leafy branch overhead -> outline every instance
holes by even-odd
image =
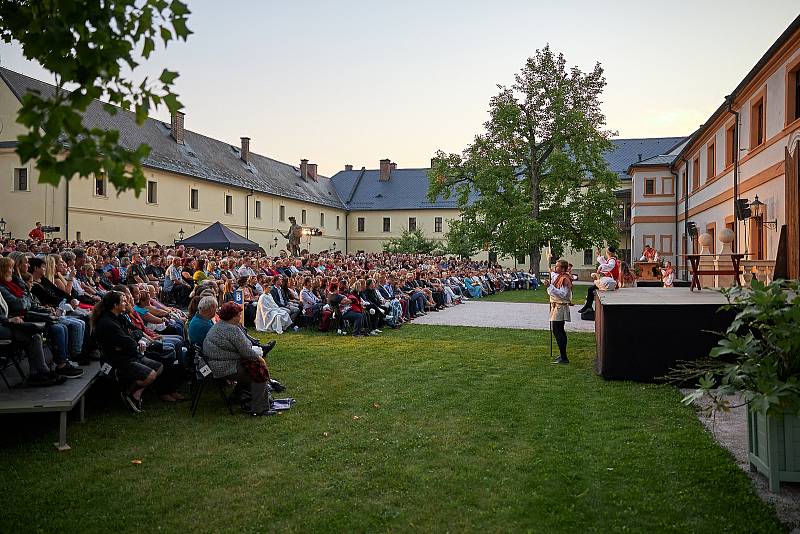
[[[145,79],[138,83],[123,75],[124,68],[134,72],[141,59],[149,59],[159,41],[165,46],[174,39],[186,40],[191,33],[187,26],[189,11],[185,4],[177,0],[93,0],[78,2],[71,0],[0,0],[0,34],[6,43],[19,42],[26,58],[37,62],[54,75],[56,88],[52,94],[26,93],[17,120],[30,131],[18,138],[17,152],[23,162],[34,161],[39,173],[39,182],[57,185],[62,179],[104,173],[119,192],[132,189],[138,194],[146,183],[140,162],[149,154],[149,146],[127,147],[119,145],[119,131],[86,127],[82,124],[81,115],[97,98],[108,103],[102,105],[109,114],[119,113],[119,108],[135,113],[137,123],[142,125],[152,108],[164,104],[173,113],[182,107],[172,88],[179,73],[165,69],[157,80]]]
[[[521,255],[530,254],[534,265],[539,263],[540,249],[552,241],[578,249],[616,242],[617,234],[614,223],[616,175],[608,170],[603,154],[613,148],[610,138],[615,134],[605,130],[606,120],[600,109],[602,92],[606,84],[601,66],[597,64],[591,72],[584,73],[576,67],[567,69],[563,55],[555,53],[547,46],[528,60],[511,87],[499,86],[499,93],[489,101],[489,119],[484,125],[484,131],[460,154],[436,153],[430,175],[428,196],[432,202],[438,197],[455,198],[461,210],[463,231],[469,232],[471,241],[505,254]]]

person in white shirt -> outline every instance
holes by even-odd
[[[566,351],[567,345],[567,337],[565,331],[565,322],[571,321],[570,308],[572,293],[572,278],[568,271],[569,265],[566,260],[557,260],[555,267],[555,272],[551,273],[550,280],[544,279],[550,303],[550,313],[549,317],[552,332],[558,345],[560,356],[552,363],[559,364],[568,364],[569,362]]]
[[[594,280],[594,285],[588,288],[586,301],[584,305],[578,312],[582,314],[587,312],[593,308],[595,294],[597,290],[608,291],[614,290],[618,287],[619,271],[620,271],[619,262],[616,256],[616,247],[610,246],[607,250],[605,256],[598,254],[597,260],[599,265],[596,272],[591,275]]]

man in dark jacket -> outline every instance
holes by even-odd
[[[128,300],[119,291],[109,291],[93,311],[92,318],[93,329],[98,343],[102,349],[105,361],[115,368],[120,381],[127,386],[121,393],[123,401],[136,413],[142,412],[142,395],[146,387],[153,383],[163,370],[163,364],[142,356],[147,345],[144,340],[137,341],[131,334],[122,315],[128,311]]]

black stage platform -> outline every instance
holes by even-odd
[[[710,332],[724,332],[735,317],[735,311],[720,311],[719,307],[728,301],[717,291],[705,289],[699,292],[691,292],[685,288],[632,287],[609,292],[597,291],[595,303],[595,328],[597,348],[595,371],[605,379],[651,381],[663,377],[678,360],[693,360],[707,356],[720,337]]]

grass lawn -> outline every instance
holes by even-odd
[[[71,452],[57,453],[52,449],[54,416],[3,417],[0,440],[4,509],[0,517],[0,532],[58,531],[63,532],[183,532],[206,531],[255,532],[471,531],[602,532],[777,532],[781,527],[770,510],[755,494],[747,477],[705,431],[674,389],[666,386],[604,381],[593,374],[594,337],[570,333],[571,366],[548,364],[548,332],[425,326],[409,326],[376,338],[356,339],[316,334],[284,334],[270,357],[273,373],[298,401],[289,413],[269,418],[231,417],[213,389],[206,392],[195,420],[188,417],[188,405],[166,406],[150,400],[143,415],[129,416],[116,400],[90,406],[86,424],[70,424]]]
[[[544,287],[540,287],[536,290],[528,290],[506,291],[482,298],[481,300],[485,300],[501,302],[543,303],[549,302],[549,297]],[[580,305],[584,305],[589,285],[574,285],[572,303]]]

